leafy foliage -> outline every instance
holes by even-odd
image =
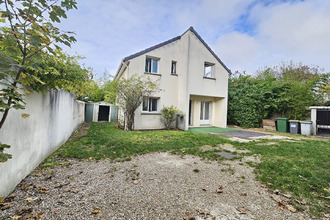
[[[107,96],[106,100],[114,100],[116,96],[118,101],[119,106],[123,109],[125,117],[126,122],[126,126],[128,130],[133,130],[135,110],[140,106],[143,101],[143,98],[151,95],[159,91],[160,91],[158,83],[153,81],[148,77],[143,77],[136,75],[134,75],[128,79],[122,78],[120,80],[116,80],[112,82],[111,86],[107,92]]]
[[[7,160],[12,158],[13,157],[9,154],[3,152],[5,148],[10,148],[10,146],[5,144],[2,144],[0,141],[0,163],[3,163],[7,161]]]
[[[301,120],[308,116],[307,107],[316,103],[321,102],[329,79],[329,74],[324,74],[317,68],[313,68],[299,64],[290,63],[286,65],[282,65],[260,71],[256,77],[237,73],[229,78],[229,91],[228,122],[245,127],[259,127],[262,119],[269,118],[275,115]]]
[[[71,32],[62,32],[52,24],[55,22],[59,23],[61,18],[66,18],[66,11],[77,7],[75,0],[54,1],[44,0],[37,1],[33,0],[11,1],[13,0],[1,0],[1,16],[6,22],[4,26],[0,27],[0,43],[1,57],[0,62],[6,65],[0,69],[0,79],[2,83],[0,99],[0,107],[3,114],[0,123],[0,130],[7,116],[10,108],[23,109],[25,104],[23,96],[19,89],[20,82],[34,87],[38,92],[41,87],[48,88],[61,87],[61,83],[55,86],[52,82],[57,82],[53,78],[47,82],[43,82],[40,76],[46,76],[50,71],[50,63],[57,63],[53,65],[60,65],[58,61],[71,59],[62,53],[59,43],[69,46],[76,41]],[[60,70],[61,75],[65,75]]]
[[[75,0],[37,0],[0,0],[1,10],[0,8],[1,22],[5,23],[0,29],[0,112],[2,112],[0,123],[0,130],[6,119],[10,109],[24,109],[25,105],[24,97],[24,93],[31,93],[33,90],[39,92],[45,92],[49,89],[63,89],[67,91],[74,92],[77,96],[82,96],[90,86],[91,71],[80,66],[77,60],[81,58],[77,56],[70,56],[62,52],[61,45],[71,46],[76,40],[73,36],[74,32],[63,32],[53,24],[58,23],[63,19],[67,18],[66,11],[77,8]],[[26,114],[22,114],[23,119],[29,116]],[[21,86],[25,85],[29,87]]]
[[[183,112],[182,112],[172,105],[173,106],[167,107],[163,107],[163,110],[162,108],[161,113],[163,117],[162,119],[164,124],[166,128],[166,129],[170,129],[171,124],[178,118],[176,117],[183,117]]]

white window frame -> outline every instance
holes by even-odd
[[[147,73],[156,74],[160,74],[158,73],[159,71],[158,72],[159,68],[159,58],[149,57],[147,56],[145,60],[145,72]],[[154,62],[158,63],[157,64],[156,71],[154,71],[154,64],[155,64]],[[148,60],[150,60],[150,64],[148,66],[147,61]]]
[[[214,64],[212,63],[204,62],[204,77],[207,78],[214,78]]]
[[[158,111],[159,105],[159,98],[155,97],[145,97],[143,98],[142,107],[142,112],[147,113],[147,112],[149,113],[160,112]],[[151,100],[156,100],[156,110],[153,110],[153,106],[154,102]],[[145,108],[146,106],[146,110]]]

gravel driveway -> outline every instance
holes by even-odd
[[[272,194],[258,182],[254,180],[253,169],[240,160],[226,161],[221,163],[204,161],[197,157],[189,156],[182,157],[165,153],[154,153],[135,157],[131,161],[111,163],[107,160],[93,161],[83,161],[71,160],[69,166],[44,169],[38,168],[18,185],[13,195],[5,201],[9,207],[1,211],[0,219],[9,219],[13,216],[17,218],[21,216],[25,218],[31,217],[49,219],[309,219],[307,214],[300,212],[294,213],[285,208],[281,210],[276,202],[271,198]]]

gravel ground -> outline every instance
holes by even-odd
[[[95,161],[85,161],[71,160],[68,167],[57,167],[44,169],[38,168],[20,183],[12,195],[4,201],[10,206],[0,212],[0,219],[22,218],[67,219],[309,219],[308,214],[301,212],[293,213],[286,208],[282,210],[272,198],[273,194],[256,181],[253,173],[253,169],[241,161],[210,162],[204,161],[197,157],[189,156],[182,157],[165,153],[154,153],[134,157],[131,161],[111,163],[107,160]]]

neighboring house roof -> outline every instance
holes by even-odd
[[[218,61],[228,72],[229,73],[231,74],[231,71],[212,50],[208,45],[195,30],[192,26],[190,28],[181,35],[156,45],[131,55],[124,58],[123,58],[122,62],[128,61],[134,58],[147,53],[161,47],[171,43],[180,39],[185,33],[189,31],[193,32],[196,36],[203,44],[209,51]],[[116,76],[121,68],[122,64],[121,64],[117,72]]]

